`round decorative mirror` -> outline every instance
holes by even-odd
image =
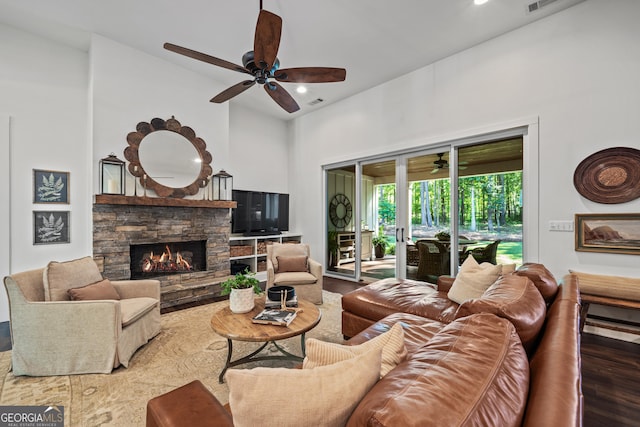
[[[127,141],[129,145],[124,152],[124,156],[129,162],[129,171],[134,177],[138,177],[142,186],[147,189],[152,190],[160,197],[171,197],[178,198],[196,194],[200,188],[206,187],[212,172],[211,166],[212,156],[206,149],[206,143],[189,127],[183,126],[173,117],[165,121],[159,118],[152,119],[150,123],[140,122],[136,127],[136,131],[127,134]]]

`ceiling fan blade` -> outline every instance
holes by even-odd
[[[165,43],[164,48],[173,52],[198,60],[211,64],[235,71],[248,74],[253,74],[249,71],[241,66],[215,57],[199,52],[183,47],[179,46],[169,43]]]
[[[243,92],[256,84],[255,80],[246,80],[228,88],[211,99],[210,102],[218,103],[222,103],[226,101]]]
[[[290,68],[277,70],[274,75],[275,79],[282,82],[314,83],[333,82],[337,82],[344,81],[346,77],[346,70],[342,68],[320,67],[303,67],[299,68]]]
[[[281,86],[275,82],[270,82],[264,85],[265,90],[273,100],[281,106],[286,112],[292,113],[299,110],[300,108],[296,102],[290,94]]]
[[[279,16],[265,10],[261,10],[257,22],[254,40],[254,62],[259,68],[270,70],[276,60],[280,42],[282,25],[282,20]]]

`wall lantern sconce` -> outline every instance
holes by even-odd
[[[223,170],[212,176],[213,188],[213,200],[222,200],[231,201],[232,199],[233,178],[230,174]]]
[[[117,158],[113,152],[109,156],[100,160],[100,182],[101,194],[124,195],[125,193],[125,162]]]

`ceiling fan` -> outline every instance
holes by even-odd
[[[430,173],[434,174],[438,172],[443,169],[448,169],[449,165],[447,160],[443,159],[444,153],[437,153],[438,159],[433,162],[434,164],[434,169]],[[461,170],[465,169],[468,167],[462,165],[468,164],[467,163],[469,162],[458,162],[458,168]]]
[[[236,96],[258,83],[262,85],[271,98],[287,112],[292,113],[301,109],[293,98],[278,82],[297,83],[313,83],[336,82],[344,81],[346,77],[346,70],[342,68],[320,67],[306,67],[281,69],[277,54],[280,42],[282,23],[282,19],[277,15],[262,9],[262,1],[260,1],[260,10],[255,31],[253,50],[245,53],[242,58],[242,66],[196,51],[169,43],[164,43],[164,48],[182,55],[218,66],[242,73],[253,75],[252,79],[245,80],[230,87],[213,97],[210,101],[216,103],[223,103]]]

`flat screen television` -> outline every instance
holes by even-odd
[[[232,233],[240,233],[247,235],[280,234],[283,231],[289,231],[289,194],[239,190],[233,190],[233,200],[237,202],[237,207],[232,210]]]

